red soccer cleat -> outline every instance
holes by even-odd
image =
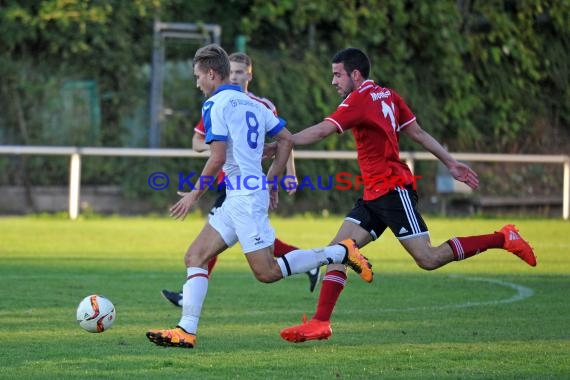
[[[306,315],[303,315],[303,324],[298,325],[283,329],[280,334],[283,339],[293,343],[298,343],[313,340],[320,340],[329,339],[332,334],[332,330],[330,325],[330,321],[322,321],[313,319],[307,322]]]
[[[537,262],[532,248],[527,241],[526,241],[521,237],[517,228],[514,225],[510,224],[504,226],[499,232],[503,234],[505,239],[504,243],[503,248],[517,256],[531,266],[536,266]]]

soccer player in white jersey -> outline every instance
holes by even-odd
[[[249,97],[261,103],[276,115],[278,115],[276,107],[269,99],[257,96],[248,90],[250,81],[253,79],[253,66],[251,58],[244,53],[237,52],[229,55],[230,65],[230,82],[240,86]],[[206,133],[202,117],[194,128],[194,134],[192,140],[192,149],[198,152],[209,151],[209,145],[205,141]],[[288,190],[289,195],[293,195],[296,190],[296,174],[292,150],[291,155],[287,161],[287,174],[284,178],[284,188]],[[212,214],[224,203],[226,196],[226,190],[223,180],[224,174],[222,171],[218,176],[219,185],[217,187],[218,196],[215,201],[209,213]],[[279,257],[298,248],[276,237],[274,244],[273,256]],[[182,290],[178,291],[173,291],[166,289],[161,289],[162,296],[172,304],[179,307],[182,307]],[[313,292],[318,282],[320,273],[320,267],[307,272],[309,283],[309,291]],[[217,256],[215,256],[208,262],[208,273],[210,277],[217,263]]]
[[[312,250],[296,250],[276,259],[272,255],[275,233],[269,222],[268,207],[276,207],[278,202],[278,184],[293,145],[291,133],[286,129],[284,120],[278,118],[266,107],[248,97],[239,86],[229,83],[230,64],[227,54],[219,45],[213,44],[201,48],[196,52],[193,63],[197,86],[209,98],[203,105],[202,112],[206,133],[206,143],[210,144],[210,156],[204,167],[200,178],[213,178],[223,166],[227,188],[227,198],[219,210],[211,216],[185,254],[185,262],[187,269],[187,279],[183,287],[182,317],[174,329],[148,331],[145,336],[156,345],[192,348],[196,346],[196,336],[199,319],[208,288],[208,277],[207,264],[211,258],[219,254],[239,241],[252,272],[260,282],[271,283],[293,274],[303,273],[313,268],[330,263],[345,263],[357,272],[366,282],[371,282],[373,277],[371,266],[366,258],[361,255],[352,239],[346,239],[335,245]],[[207,188],[198,183],[190,193],[179,193],[181,199],[169,209],[174,219],[183,219]],[[261,164],[266,134],[277,141],[276,154],[265,178]]]

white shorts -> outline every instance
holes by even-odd
[[[269,192],[265,190],[261,190],[247,195],[228,196],[222,205],[209,219],[209,223],[221,236],[228,247],[233,246],[238,240],[242,247],[243,252],[247,253],[261,249],[273,245],[275,238],[275,232],[270,224],[268,215],[269,199]]]

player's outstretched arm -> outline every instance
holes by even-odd
[[[271,180],[278,178],[283,174],[293,146],[292,136],[288,129],[284,128],[273,138],[277,141],[275,155],[272,164],[267,173],[267,177]],[[270,192],[270,209],[276,209],[278,202],[278,186],[271,185]]]
[[[303,130],[293,135],[293,140],[295,145],[305,145],[315,143],[336,132],[337,128],[333,123],[325,119],[324,121]]]
[[[477,188],[479,184],[478,176],[476,172],[472,170],[469,166],[462,163],[456,160],[451,155],[443,146],[428,133],[420,127],[418,123],[415,121],[401,131],[413,140],[421,145],[428,151],[435,155],[449,170],[452,176],[457,180],[465,183],[473,189]]]
[[[273,161],[271,166],[268,171],[267,176],[268,178],[279,177],[282,175],[286,167],[293,145],[292,136],[288,129],[284,128],[275,135],[274,138],[277,142]]]
[[[289,195],[293,195],[297,189],[297,185],[298,181],[297,181],[295,164],[294,159],[294,150],[291,150],[289,158],[286,165],[286,177],[284,181],[285,188],[288,189],[287,192]]]
[[[294,150],[291,150],[289,158],[286,165],[286,176],[284,179],[284,186],[290,196],[296,192],[298,183],[296,175],[296,171],[294,159]],[[264,149],[262,159],[267,159],[272,158],[275,156],[277,149],[277,142],[275,141],[273,142],[264,144]]]

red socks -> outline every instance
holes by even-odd
[[[336,303],[343,289],[344,289],[347,277],[344,272],[335,270],[326,273],[323,279],[319,296],[317,308],[313,318],[322,321],[329,321]]]
[[[464,237],[458,237],[450,239],[447,243],[449,244],[453,252],[454,258],[457,261],[466,259],[491,248],[502,248],[504,243],[504,234],[496,232],[492,234]]]
[[[217,262],[218,258],[218,257],[216,254],[208,263],[208,276],[211,276],[211,273]]]
[[[276,238],[274,242],[274,257],[281,257],[286,254],[290,252],[299,249],[296,247],[285,243],[277,238]]]
[[[312,319],[323,321],[330,321],[331,316],[336,303],[346,283],[347,277],[345,273],[340,271],[331,271],[326,273],[323,279],[316,312]],[[504,235],[500,233],[494,233],[492,234],[466,237],[451,238],[448,243],[452,249],[455,260],[462,260],[491,248],[502,248],[504,244]],[[277,239],[275,245],[277,248]]]

